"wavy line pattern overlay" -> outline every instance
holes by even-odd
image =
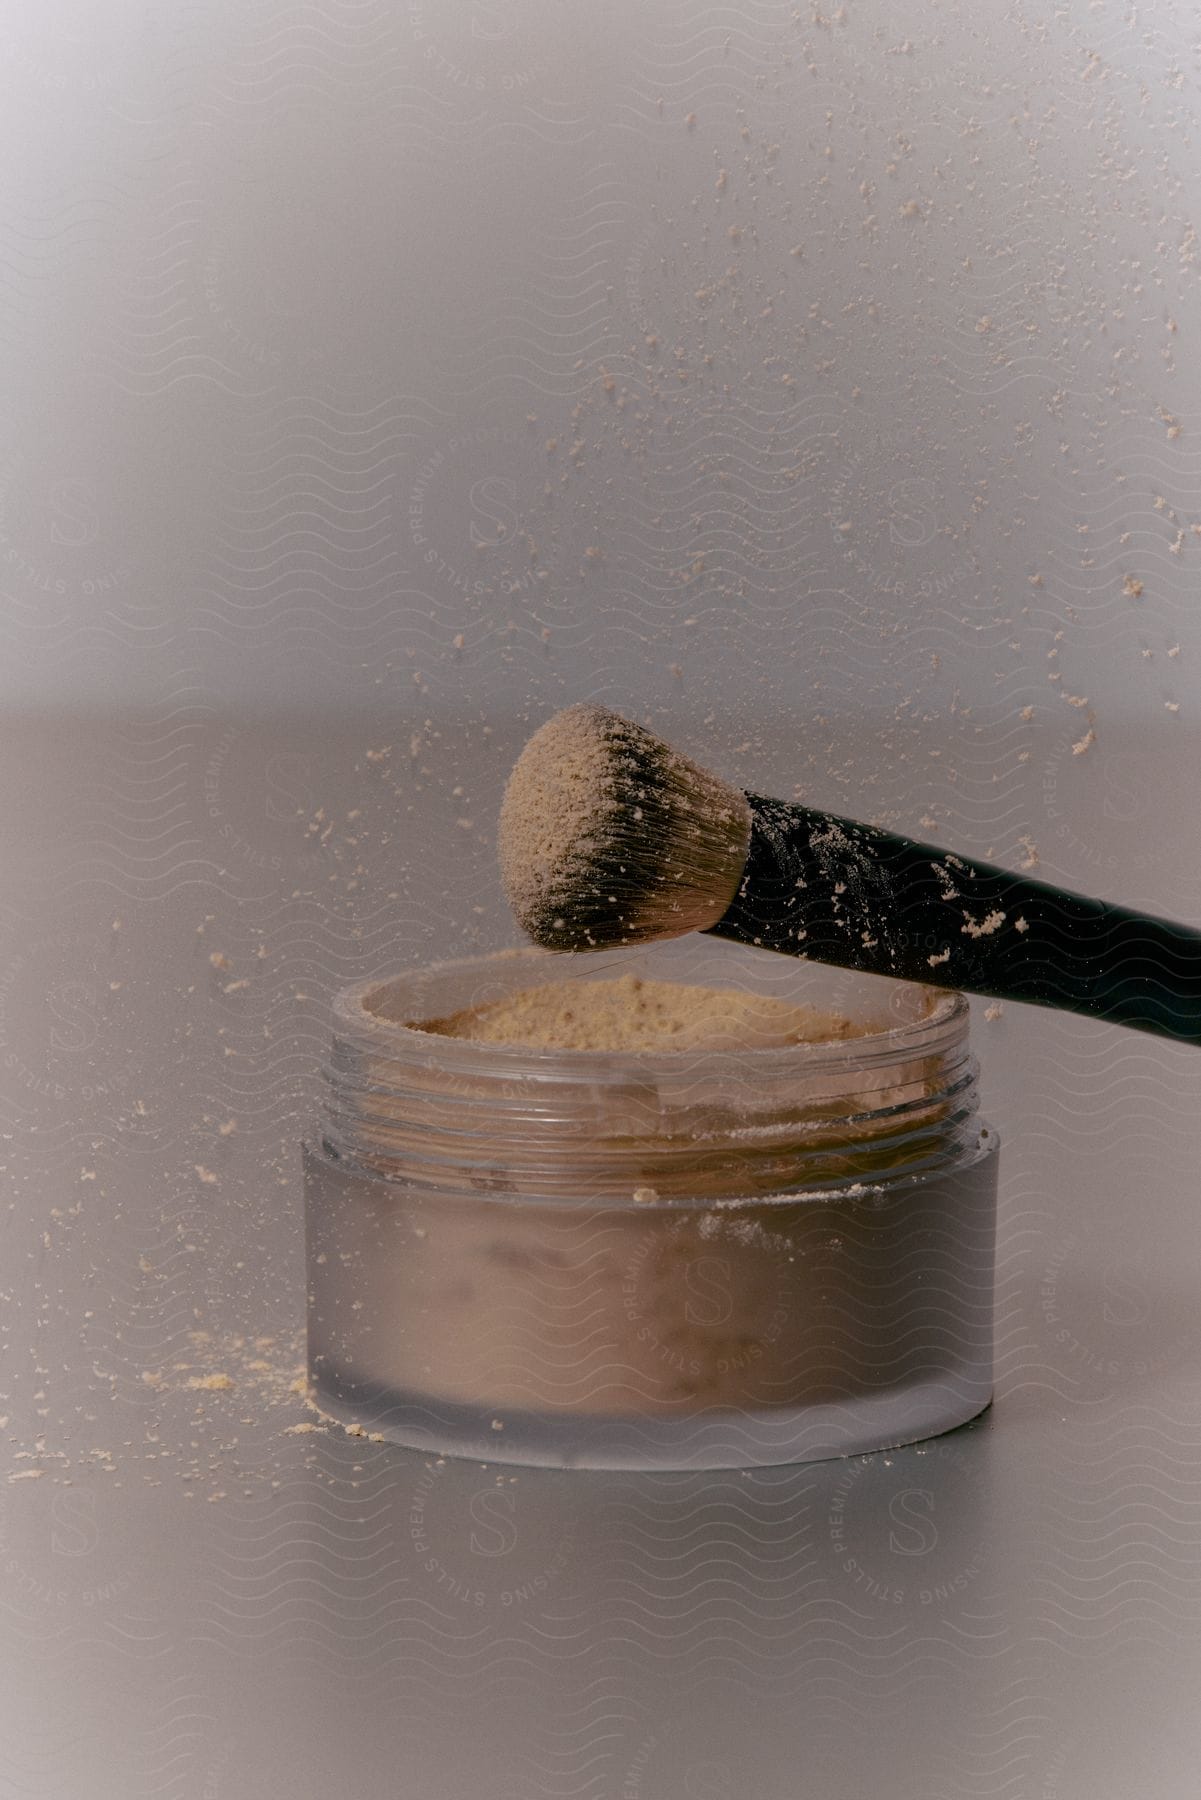
[[[494,869],[502,781],[534,724],[581,697],[630,711],[749,789],[796,798],[1188,922],[1197,922],[1201,508],[1197,17],[1184,0],[943,0],[294,0],[133,0],[115,11],[70,0],[0,20],[0,130],[10,150],[0,216],[0,831],[0,1792],[59,1800],[735,1800],[1064,1800],[1195,1799],[1201,1750],[1201,1332],[1195,1052],[1112,1027],[1008,1005],[974,1009],[984,1109],[1003,1140],[995,1289],[996,1405],[967,1428],[905,1448],[808,1464],[649,1474],[547,1470],[408,1451],[328,1418],[306,1392],[301,1147],[315,1131],[335,993],[351,983],[515,942]],[[676,1348],[655,1336],[656,1300],[676,1247],[605,1213],[564,1226],[557,1265],[528,1274],[559,1347],[493,1294],[497,1391],[598,1407],[618,1386],[653,1395]],[[795,1225],[807,1264],[784,1279],[771,1243],[744,1272],[775,1310],[753,1345],[766,1407],[801,1353],[836,1382],[864,1327],[835,1261],[867,1246],[860,1217],[843,1234]],[[879,1367],[921,1372],[982,1296],[936,1264],[947,1224],[934,1217],[922,1249],[898,1247],[879,1294],[924,1305],[877,1347]],[[467,1381],[472,1350],[432,1312],[424,1353]],[[626,1283],[633,1356],[606,1334],[612,1284]],[[329,1251],[371,1288],[361,1230]]]

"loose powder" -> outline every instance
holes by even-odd
[[[540,1048],[611,1051],[761,1048],[857,1037],[881,1026],[855,1022],[806,1004],[734,989],[697,986],[624,974],[615,979],[556,981],[520,990],[500,1000],[439,1018],[408,1021],[416,1029],[445,1036]]]
[[[541,900],[591,847],[592,840],[613,809],[613,770],[609,744],[597,726],[592,710],[580,705],[554,717],[552,732],[537,734],[510,775],[503,802],[499,849],[506,888],[520,917],[532,912]]]
[[[789,1407],[828,1406],[836,1433],[861,1400],[869,1411],[928,1382],[982,1278],[960,1298],[958,1260],[980,1236],[971,1183],[951,1163],[962,1122],[937,1047],[915,1032],[911,1051],[885,1034],[951,1003],[927,989],[891,1014],[888,991],[864,1005],[858,982],[827,988],[814,970],[753,957],[764,992],[714,950],[711,961],[673,965],[697,980],[665,979],[656,959],[482,958],[446,986],[364,984],[355,1092],[367,1102],[342,1155],[306,1155],[310,1324],[316,1403],[340,1413],[346,1392],[398,1397],[426,1419],[447,1409],[479,1443],[513,1452],[534,1413],[563,1426],[582,1419],[579,1446],[591,1445],[589,1420],[656,1447],[655,1422],[713,1414],[696,1425],[734,1433],[727,1444],[759,1445]],[[645,1055],[637,1067],[593,1068],[586,1051]],[[776,1047],[774,1075],[753,1071],[743,1051]]]
[[[519,922],[535,941],[557,950],[642,941],[709,928],[727,911],[746,862],[751,816],[745,795],[644,728],[598,704],[581,702],[551,717],[530,738],[507,781],[499,813],[498,854],[503,885]]]

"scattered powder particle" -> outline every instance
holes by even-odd
[[[204,1376],[190,1376],[186,1385],[191,1389],[206,1391],[227,1391],[233,1389],[235,1384],[228,1374],[221,1372],[217,1372]]]
[[[237,1130],[236,1120],[231,1118],[218,1126],[219,1134],[224,1137],[230,1136]]]
[[[1040,859],[1038,850],[1032,838],[1028,835],[1022,835],[1018,841],[1023,848],[1025,853],[1019,865],[1022,870],[1030,870],[1038,866]]]
[[[315,1423],[305,1421],[285,1427],[285,1435],[300,1435],[316,1433],[322,1430],[321,1426]]]
[[[9,1482],[14,1482],[20,1480],[29,1480],[41,1478],[46,1471],[39,1469],[28,1469],[9,1473],[8,1478]]]
[[[633,1189],[633,1198],[636,1203],[645,1204],[654,1202],[658,1196],[657,1190],[649,1186],[638,1186]]]
[[[950,947],[947,947],[943,952],[930,955],[927,960],[929,966],[934,967],[947,963],[950,959],[951,953]]]
[[[1174,714],[1180,710],[1180,702],[1165,701],[1165,708]]]
[[[243,990],[249,987],[250,983],[248,978],[239,978],[223,985],[222,991],[227,994]]]
[[[219,1185],[220,1181],[219,1175],[202,1165],[193,1165],[195,1172],[202,1183],[209,1185]]]
[[[1123,581],[1123,592],[1127,597],[1134,598],[1140,597],[1144,590],[1144,585],[1141,579],[1128,574]]]
[[[1003,1006],[999,1003],[993,1003],[986,1008],[984,1012],[984,1018],[988,1021],[992,1022],[1000,1018],[1003,1012]]]
[[[1024,933],[1029,929],[1027,921],[1023,917],[1019,917],[1014,922],[1014,928],[1020,933]]]
[[[1020,717],[1025,721],[1032,720],[1034,713],[1034,706],[1030,704],[1021,709]]]
[[[1076,756],[1085,754],[1097,740],[1095,730],[1090,726],[1083,738],[1072,745],[1072,754]]]
[[[227,956],[223,953],[219,951],[212,951],[209,956],[209,962],[214,969],[227,970],[232,966]]]
[[[144,1384],[153,1388],[162,1388],[165,1378],[160,1370],[142,1370],[141,1379]]]
[[[984,920],[978,922],[965,915],[965,923],[961,928],[961,932],[975,939],[993,934],[1004,923],[1005,915],[1002,910],[994,910],[987,915]]]
[[[504,1428],[504,1423],[502,1420],[494,1418],[491,1422],[491,1429],[494,1431],[502,1431]]]
[[[670,1050],[777,1046],[863,1035],[864,1028],[808,1005],[729,988],[712,988],[644,978],[628,972],[615,979],[558,981],[520,990],[506,998],[440,1018],[407,1021],[412,1027],[436,1034],[493,1043],[516,1043],[541,1048],[597,1050]]]

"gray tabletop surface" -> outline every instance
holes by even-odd
[[[514,941],[491,865],[498,786],[522,728],[497,729],[482,755],[467,726],[422,749],[378,721],[218,721],[183,694],[167,718],[9,720],[4,729],[0,1081],[4,1095],[3,1476],[0,1480],[0,1792],[52,1796],[360,1796],[721,1800],[733,1795],[1110,1797],[1195,1794],[1201,1737],[1201,1341],[1195,1052],[1117,1028],[1015,1006],[974,1022],[987,1112],[1002,1134],[996,1403],[982,1419],[943,1439],[867,1459],[719,1474],[591,1474],[444,1462],[320,1426],[296,1390],[304,1291],[299,1145],[313,1118],[330,991],[342,982],[462,948]],[[1196,845],[1174,846],[1169,824],[1195,791],[1195,770],[1177,752],[1156,772],[1161,806],[1145,836],[1165,907],[1196,877]],[[953,774],[950,829],[961,844],[991,763],[965,749]],[[478,825],[447,840],[446,801],[465,784]],[[767,784],[782,782],[790,754],[777,743],[756,762]],[[840,770],[876,753],[863,732],[834,748]],[[1106,844],[1106,821],[1077,812],[1075,839]],[[1051,874],[1070,862],[1049,830],[1041,848]],[[273,807],[285,777],[304,805]],[[908,795],[905,759],[884,784]],[[238,782],[213,779],[239,749]]]

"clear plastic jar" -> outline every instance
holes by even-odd
[[[532,948],[449,962],[354,986],[337,996],[321,1128],[305,1146],[309,1368],[317,1402],[331,1414],[412,1447],[491,1460],[560,1466],[674,1469],[765,1465],[865,1452],[943,1432],[980,1412],[991,1399],[997,1137],[979,1118],[964,996],[790,960],[701,935],[604,954],[560,955]],[[605,1052],[503,1046],[427,1033],[403,1022],[438,1017],[549,979],[596,979],[633,970],[650,977],[747,988],[828,1008],[872,1029],[859,1037],[779,1048]]]

